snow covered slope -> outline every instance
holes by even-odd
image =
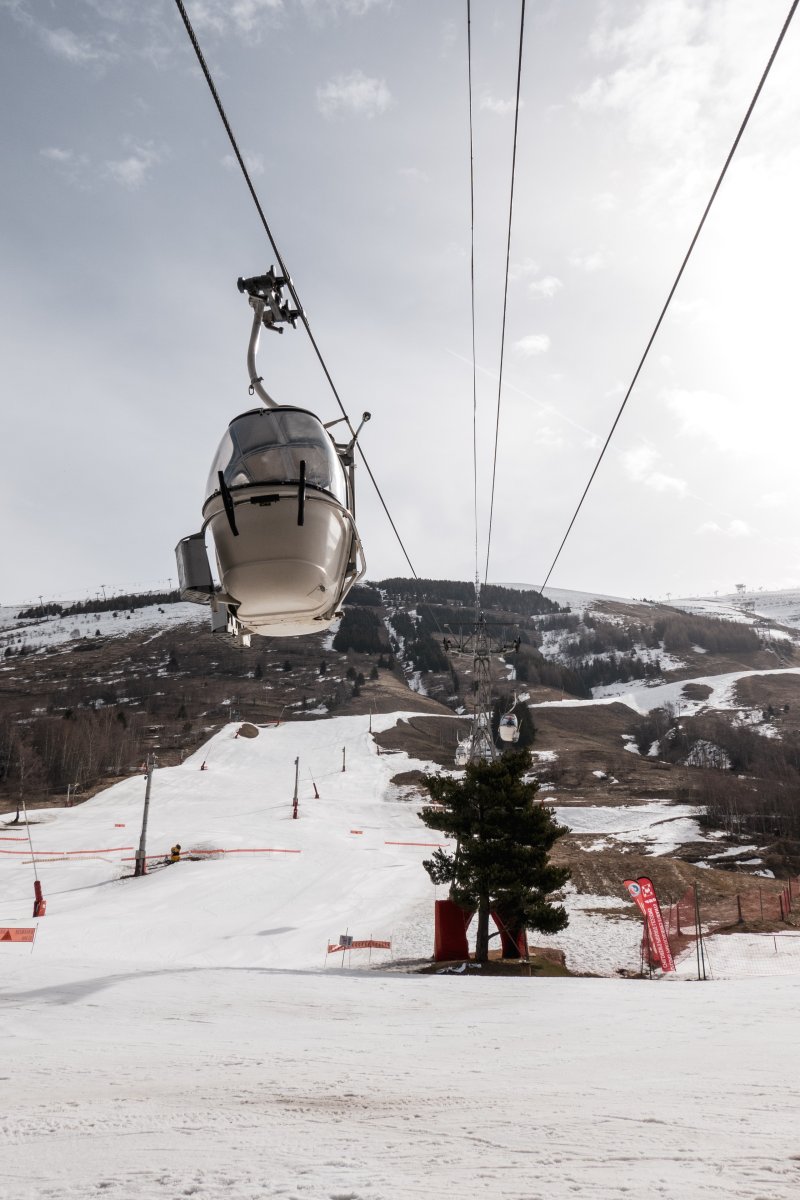
[[[257,738],[237,737],[238,725],[229,725],[180,766],[157,770],[153,777],[147,848],[160,861],[176,841],[187,855],[201,851],[201,861],[183,861],[141,879],[127,879],[139,836],[145,787],[142,775],[126,780],[74,809],[39,810],[31,814],[33,843],[48,910],[40,926],[35,951],[37,958],[87,958],[110,962],[321,967],[328,938],[347,931],[359,938],[398,936],[394,954],[403,954],[403,940],[412,934],[419,905],[424,913],[424,946],[414,952],[431,953],[433,888],[420,864],[436,840],[417,818],[416,809],[390,781],[396,772],[429,767],[401,753],[380,754],[368,730],[369,717],[359,716],[262,728]],[[34,879],[27,841],[1,840],[0,849],[5,923],[29,923]],[[300,757],[299,820],[291,819],[296,757]],[[374,730],[394,725],[399,714],[371,718]],[[25,828],[6,826],[3,837],[24,838]],[[204,853],[218,848],[228,852],[218,857]]]
[[[800,630],[800,588],[791,588],[771,592],[759,590],[742,594],[729,594],[712,597],[690,597],[671,600],[672,606],[697,615],[717,616],[733,620],[752,620],[753,615],[764,617],[780,625]],[[745,603],[750,610],[750,615],[742,611]]]
[[[48,907],[34,945],[0,945],[4,1065],[0,1075],[0,1200],[179,1200],[401,1200],[478,1194],[490,1200],[564,1200],[577,1195],[605,1200],[646,1192],[668,1200],[790,1200],[797,1192],[795,1073],[800,1050],[796,978],[704,984],[584,979],[455,978],[397,974],[324,966],[328,935],[394,936],[394,955],[430,953],[433,889],[419,863],[432,839],[391,777],[416,765],[404,754],[378,754],[365,716],[265,727],[251,740],[227,726],[191,759],[154,775],[148,848],[161,854],[177,839],[185,849],[241,852],[164,867],[141,879],[122,879],[138,837],[144,781],[133,777],[72,810],[36,811],[31,832]],[[33,875],[24,827],[6,825],[0,832],[1,923],[30,926]],[[650,806],[640,812],[574,812],[574,823],[609,830],[664,818]],[[639,924],[621,919],[590,939],[597,959],[611,958],[621,936],[636,954]],[[295,758],[300,757],[300,818],[290,818]],[[373,718],[374,729],[395,723],[395,715]]]
[[[800,666],[787,668],[745,670],[649,685],[638,680],[623,684],[619,683],[596,689],[593,699],[580,699],[572,698],[531,703],[530,708],[569,707],[582,707],[618,703],[624,704],[637,713],[644,713],[663,706],[680,704],[681,711],[687,716],[705,709],[736,709],[742,707],[734,702],[733,693],[734,686],[738,680],[753,677],[765,677],[800,674]],[[702,700],[687,700],[683,694],[685,687],[691,684],[706,685],[711,691],[709,696]]]
[[[146,630],[163,631],[174,625],[187,624],[209,625],[209,614],[206,606],[189,603],[167,603],[149,605],[131,610],[122,608],[116,611],[53,616],[37,619],[19,619],[20,607],[0,607],[0,653],[6,645],[25,645],[31,650],[53,647],[88,637],[123,637]]]
[[[547,599],[555,602],[564,608],[570,608],[573,612],[581,613],[598,602],[607,601],[628,604],[637,602],[621,597],[592,592],[569,589],[546,587],[542,593]],[[539,591],[538,585],[522,583],[501,583],[500,586],[520,591]]]

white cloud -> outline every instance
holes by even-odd
[[[787,493],[782,491],[773,491],[762,495],[756,502],[757,507],[767,509],[784,507],[790,503]]]
[[[115,47],[116,34],[79,34],[68,28],[52,29],[31,13],[22,0],[2,0],[0,6],[16,21],[33,35],[53,55],[74,65],[102,67],[118,59],[119,55]]]
[[[582,270],[588,273],[592,273],[605,267],[606,263],[605,255],[600,250],[586,254],[575,252],[568,256],[568,263],[575,268]]]
[[[561,431],[557,430],[551,426],[541,425],[543,426],[537,426],[526,440],[527,444],[535,444],[546,448],[555,449],[565,445],[565,439]]]
[[[755,447],[754,437],[757,431],[753,429],[753,409],[723,395],[701,390],[675,389],[663,392],[663,397],[668,407],[679,421],[679,433],[687,436],[705,438],[715,446],[728,452],[746,453]]]
[[[265,15],[273,15],[283,10],[282,0],[236,0],[230,7],[231,18],[240,32],[251,34]]]
[[[317,88],[317,104],[320,111],[325,117],[333,117],[342,114],[353,114],[371,118],[386,111],[392,102],[391,94],[383,80],[366,76],[362,71],[357,69],[346,75],[337,76],[324,85]]]
[[[630,478],[657,492],[664,493],[670,492],[680,496],[687,496],[688,486],[685,480],[654,469],[662,456],[654,448],[645,443],[622,454],[623,467]]]
[[[161,154],[151,145],[138,146],[134,145],[128,157],[118,160],[106,160],[105,167],[107,174],[116,182],[122,186],[133,190],[138,188],[144,183],[151,168],[161,160]]]
[[[75,158],[74,152],[72,150],[55,147],[48,147],[40,150],[40,155],[49,160],[61,164],[65,164],[73,162]]]
[[[579,109],[603,122],[618,119],[627,139],[640,157],[641,200],[664,218],[689,206],[692,211],[707,194],[778,32],[782,18],[779,4],[754,4],[741,0],[660,0],[646,4],[604,3],[597,6],[599,17],[589,47],[598,60],[598,75],[572,98]],[[757,109],[760,148],[769,155],[774,136],[796,124],[800,102],[796,88],[784,85],[766,89]],[[752,143],[743,145],[738,159],[755,151]]]
[[[52,165],[72,184],[81,188],[85,187],[91,182],[93,171],[89,158],[84,154],[78,154],[72,149],[52,146],[44,148],[39,151],[40,157]]]
[[[710,535],[726,537],[732,539],[744,538],[753,536],[753,529],[744,521],[737,519],[733,519],[724,527],[713,521],[708,521],[700,525],[696,531],[697,535]]]
[[[625,115],[633,140],[640,144],[651,144],[656,136],[661,146],[679,146],[682,154],[688,142],[697,140],[699,123],[706,117],[703,108],[714,83],[719,41],[709,37],[709,26],[714,20],[689,0],[662,0],[657,4],[642,6],[630,22],[613,28],[601,26],[594,34],[591,44],[596,56],[620,63],[606,74],[597,76],[575,99],[579,108],[590,111],[617,110]],[[606,20],[610,10],[605,8],[600,20]]]
[[[212,0],[192,0],[187,5],[187,10],[195,30],[199,33],[208,32],[223,34],[231,29],[240,34],[251,36],[258,32],[260,26],[269,22],[274,24],[274,18],[283,14],[284,9],[283,0]]]
[[[709,301],[703,297],[698,297],[682,299],[677,296],[670,302],[670,315],[674,318],[685,320],[691,323],[709,322],[713,314]]]
[[[264,174],[265,169],[262,155],[244,152],[243,157],[248,171],[251,176],[260,176]],[[221,160],[222,165],[229,170],[239,170],[239,163],[233,154],[226,154]]]
[[[495,97],[485,92],[480,99],[479,106],[481,110],[488,111],[497,115],[504,116],[515,111],[515,100],[505,100]],[[524,107],[521,100],[520,108]]]
[[[53,30],[40,26],[39,33],[45,45],[54,55],[76,65],[105,64],[114,61],[118,57],[117,53],[109,48],[108,42],[104,44],[88,36],[81,36],[70,30],[64,28]]]
[[[531,281],[528,285],[528,289],[533,296],[540,298],[552,298],[563,286],[561,280],[553,276],[545,276],[540,279]]]
[[[509,269],[509,280],[515,280],[536,273],[540,270],[538,262],[530,258],[527,258],[511,263]]]
[[[545,334],[530,334],[515,342],[513,346],[514,350],[525,357],[531,357],[543,354],[549,350],[551,343],[550,337]]]

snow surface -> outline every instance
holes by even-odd
[[[601,806],[553,806],[558,822],[568,826],[571,832],[578,834],[598,834],[617,843],[645,843],[650,853],[658,855],[668,854],[683,844],[708,841],[699,824],[700,807],[686,804],[670,804],[656,799],[637,805]],[[599,849],[609,848],[610,841],[593,847]]]
[[[249,851],[161,868],[141,879],[119,879],[138,837],[144,790],[142,777],[126,780],[74,809],[35,812],[31,832],[49,911],[38,923],[31,920],[32,866],[23,825],[3,828],[2,883],[2,923],[39,926],[35,944],[0,944],[3,1056],[0,1074],[0,1199],[5,1200],[174,1200],[189,1195],[205,1200],[404,1200],[445,1195],[533,1200],[604,1199],[647,1193],[662,1200],[789,1200],[800,1182],[795,1129],[800,1032],[797,977],[718,981],[727,971],[744,975],[764,951],[748,956],[744,937],[727,939],[742,961],[727,968],[713,938],[708,947],[716,981],[692,984],[690,956],[674,984],[603,979],[528,979],[407,975],[396,960],[431,953],[433,890],[420,864],[431,848],[398,843],[434,841],[390,777],[420,764],[403,753],[378,754],[364,716],[263,727],[256,739],[237,738],[229,725],[182,766],[157,770],[153,782],[148,849],[161,854],[176,838],[185,847]],[[567,888],[571,928],[551,940],[585,969],[606,973],[638,965],[640,926],[625,898],[581,896]],[[557,810],[576,828],[665,845],[679,821],[694,821],[689,809],[654,803],[633,808]],[[325,953],[327,939],[343,933],[393,937],[392,970],[384,953],[355,952],[346,964]],[[300,758],[300,819],[290,818],[295,756]],[[393,725],[398,714],[372,718],[376,730]]]
[[[191,1195],[202,1200],[413,1200],[444,1195],[534,1200],[649,1195],[664,1200],[790,1200],[798,1188],[796,1065],[800,1057],[796,978],[697,983],[503,979],[305,973],[197,966],[123,972],[110,963],[93,974],[76,964],[51,964],[34,958],[8,964],[3,979],[6,1070],[0,1190],[3,1200],[69,1200],[99,1195],[114,1200],[171,1200]]]
[[[715,980],[785,976],[800,976],[800,934],[777,932],[766,934],[751,934],[717,935],[703,939],[707,973]],[[678,974],[686,978],[697,977],[696,947],[694,943],[676,963]]]
[[[723,617],[728,619],[752,622],[753,615],[763,617],[790,628],[800,629],[800,588],[792,588],[769,592],[758,590],[741,595],[737,593],[712,598],[706,597],[690,597],[670,601],[673,606],[691,613]],[[746,613],[742,611],[743,602],[752,607],[752,613]],[[768,635],[775,637],[780,636],[780,630],[768,630]]]
[[[583,591],[546,587],[542,593],[545,598],[555,602],[563,608],[569,608],[574,612],[580,615],[598,602],[607,601],[628,604],[635,602],[624,598],[598,593]],[[539,586],[525,583],[499,583],[498,586],[520,591],[540,591]]]
[[[0,651],[7,645],[26,645],[32,650],[40,650],[49,646],[53,647],[83,638],[93,638],[98,633],[103,637],[124,637],[150,629],[154,630],[153,640],[167,632],[171,626],[181,624],[209,624],[209,609],[203,605],[180,602],[150,605],[132,610],[120,608],[115,617],[113,612],[87,613],[70,616],[52,616],[37,620],[17,620],[21,607],[0,607]]]
[[[181,765],[154,772],[148,830],[148,853],[163,857],[176,840],[185,852],[222,848],[233,853],[205,861],[186,861],[140,880],[120,880],[129,870],[139,835],[144,795],[144,777],[129,778],[74,809],[36,810],[31,831],[48,910],[37,937],[35,957],[72,958],[83,945],[91,921],[91,954],[121,962],[273,966],[316,969],[324,959],[327,939],[348,930],[357,937],[389,938],[407,910],[426,897],[430,908],[435,892],[420,864],[437,840],[389,780],[398,772],[430,766],[401,753],[380,754],[368,730],[368,715],[262,727],[257,739],[236,738],[237,725],[228,725]],[[7,924],[30,916],[32,885],[31,858],[24,843],[0,842],[0,861],[4,882],[3,914]],[[291,819],[295,756],[300,758],[299,820]],[[372,716],[373,730],[391,727],[401,714]],[[177,927],[171,915],[189,905],[194,919]],[[431,953],[431,925],[421,954]],[[85,852],[65,862],[64,852]],[[231,927],[232,896],[238,913]],[[314,781],[322,799],[314,799]]]
[[[679,708],[682,715],[692,715],[704,709],[736,709],[742,707],[735,702],[734,693],[735,684],[740,679],[754,676],[765,677],[789,674],[800,674],[800,666],[772,669],[752,669],[676,681],[648,686],[640,680],[596,689],[593,699],[576,699],[550,700],[531,703],[530,708],[561,707],[581,707],[617,703],[625,704],[637,713],[644,713],[668,705]],[[710,693],[705,700],[689,700],[682,694],[686,684],[702,684],[710,687]]]

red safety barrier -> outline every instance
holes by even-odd
[[[98,849],[74,850],[58,850],[42,851],[37,849],[34,854],[34,857],[38,858],[45,855],[50,856],[64,857],[86,855],[94,855],[119,852],[133,849],[132,845],[131,846],[118,847]],[[2,849],[0,854],[7,855],[30,855],[30,850],[20,851]]]
[[[36,931],[36,927],[0,927],[0,943],[5,942],[9,943],[16,942],[33,942],[35,937]]]
[[[369,949],[374,948],[387,949],[391,949],[391,941],[385,940],[366,939],[362,940],[354,940],[346,945],[341,943],[337,944],[328,943],[327,954],[342,951],[348,951],[354,949]]]
[[[405,841],[385,841],[384,845],[407,846],[413,846],[431,848],[445,848],[449,843],[429,843]]]
[[[97,861],[98,862],[107,862],[108,860],[104,855],[85,855],[76,858],[62,855],[58,855],[54,857],[45,857],[38,853],[33,857],[23,860],[22,865],[39,865],[47,863],[81,863]]]
[[[434,908],[435,914],[434,955],[435,961],[445,961],[464,960],[469,957],[467,930],[474,913],[464,909],[449,899],[435,902]]]
[[[17,842],[22,841],[28,841],[27,837],[10,837],[0,836],[0,841],[13,841]]]
[[[257,854],[264,853],[297,854],[301,853],[301,849],[271,848],[234,848],[230,849],[218,848],[206,849],[194,849],[182,850],[180,860],[227,854]],[[163,860],[170,857],[169,851],[164,851],[164,853],[144,856],[146,861],[157,860]],[[121,861],[126,862],[135,861],[135,857],[126,857]]]
[[[301,853],[301,849],[273,848],[236,848],[228,849],[219,848],[208,850],[194,850],[187,852],[193,855],[225,854],[272,853],[295,854]]]
[[[349,832],[354,835],[361,835],[363,834],[363,830],[357,829],[351,829]]]
[[[434,961],[450,961],[467,959],[469,955],[467,931],[475,913],[462,908],[449,899],[435,902]],[[515,929],[508,924],[501,913],[493,908],[491,916],[499,932],[501,941],[501,954],[503,958],[527,958],[529,953],[526,929]]]
[[[170,851],[166,851],[159,854],[145,855],[143,861],[147,862],[154,861],[158,861],[162,862],[170,858]],[[135,862],[137,857],[129,857],[122,858],[121,862]]]

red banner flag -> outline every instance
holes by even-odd
[[[675,971],[675,965],[661,911],[653,883],[648,877],[642,877],[637,880],[625,880],[624,885],[642,913],[646,923],[651,946],[664,973]]]

